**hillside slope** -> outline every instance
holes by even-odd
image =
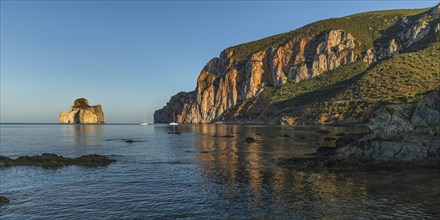
[[[426,93],[440,86],[440,51],[439,23],[440,5],[428,9],[398,10],[370,12],[316,22],[293,31],[252,42],[228,48],[221,53],[220,57],[212,59],[202,70],[198,78],[196,91],[188,93],[182,92],[173,97],[163,109],[156,111],[154,117],[156,123],[170,122],[175,111],[179,123],[243,122],[256,123],[359,123],[368,119],[371,112],[379,106],[388,103],[409,103],[418,100]]]

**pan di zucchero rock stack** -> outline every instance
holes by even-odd
[[[89,106],[87,99],[83,98],[79,98],[74,101],[74,104],[69,111],[61,112],[60,114],[59,121],[60,123],[81,124],[100,124],[105,123],[105,119],[103,111],[101,105]]]

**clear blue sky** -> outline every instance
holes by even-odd
[[[180,91],[191,91],[195,89],[197,76],[207,61],[216,56],[227,47],[292,30],[314,21],[368,11],[401,8],[418,8],[434,6],[438,1],[384,1],[380,0],[362,1],[215,1],[208,2],[196,1],[7,1],[1,0],[1,122],[58,122],[59,111],[67,111],[77,97],[86,97],[90,104],[102,104],[108,122],[136,122],[141,121],[145,112],[151,122],[154,110],[163,107],[172,95]]]

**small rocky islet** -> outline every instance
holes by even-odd
[[[0,167],[23,166],[34,166],[46,168],[57,168],[72,165],[76,165],[86,167],[93,167],[106,166],[116,161],[115,159],[111,159],[107,156],[95,154],[84,155],[76,158],[72,158],[60,156],[56,154],[50,153],[44,153],[40,155],[30,156],[21,156],[15,159],[13,159],[4,156],[0,156]]]
[[[90,106],[86,98],[79,98],[74,101],[74,104],[69,111],[61,112],[59,116],[59,122],[62,124],[102,124],[106,122],[102,107],[101,105]]]

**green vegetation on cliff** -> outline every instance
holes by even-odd
[[[416,9],[394,10],[379,11],[362,13],[344,17],[324,20],[312,23],[295,30],[250,42],[231,47],[225,50],[234,50],[238,61],[241,61],[250,55],[259,51],[275,48],[283,44],[297,36],[301,37],[310,38],[317,35],[323,31],[336,30],[340,29],[350,33],[362,44],[362,51],[372,47],[375,42],[382,37],[387,38],[388,32],[393,32],[393,28],[390,28],[401,18],[411,16],[416,16],[429,10],[431,8],[426,8],[424,9]]]
[[[390,58],[368,68],[366,64],[360,61],[344,66],[314,78],[297,83],[291,82],[287,83],[276,89],[272,87],[266,87],[264,91],[264,95],[270,103],[280,109],[286,109],[286,111],[294,111],[294,108],[300,105],[307,105],[312,107],[315,111],[315,118],[328,115],[332,115],[336,121],[343,120],[347,118],[356,118],[361,117],[367,107],[376,104],[382,105],[391,103],[400,104],[412,103],[420,99],[428,92],[433,90],[440,85],[440,35],[438,34],[432,38],[430,43],[426,45],[424,49],[413,52],[404,53]],[[302,115],[296,115],[298,118]]]
[[[271,103],[276,105],[279,107],[283,107],[300,104],[314,100],[320,99],[324,96],[335,95],[334,92],[340,89],[337,88],[346,88],[362,73],[367,70],[368,65],[360,60],[329,72],[320,76],[312,78],[308,80],[300,81],[299,83],[289,82],[276,89],[273,87],[265,87],[264,92],[265,95]]]
[[[440,83],[440,43],[438,35],[434,42],[424,49],[414,52],[406,53],[393,57],[378,64],[372,68],[362,77],[342,93],[335,98],[340,99],[359,100],[380,101],[385,101],[391,103],[404,103],[413,102],[420,99],[420,95],[436,88]]]

